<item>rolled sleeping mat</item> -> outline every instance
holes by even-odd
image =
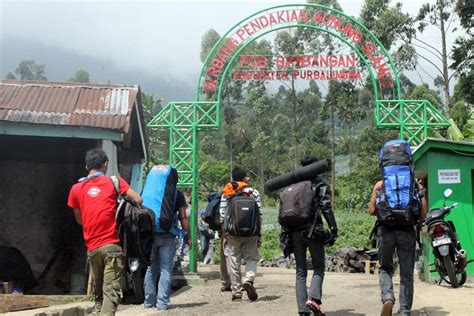
[[[294,171],[286,173],[268,180],[265,184],[265,191],[268,192],[274,191],[292,184],[297,183],[302,181],[311,180],[316,176],[331,170],[331,160],[321,160],[319,161],[298,169]]]

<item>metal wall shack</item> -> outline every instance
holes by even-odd
[[[443,206],[444,198],[443,191],[448,188],[452,188],[453,194],[446,201],[446,205],[451,205],[459,202],[459,206],[451,211],[445,220],[451,220],[454,224],[462,246],[468,252],[467,260],[474,259],[474,210],[473,206],[474,200],[474,143],[460,142],[431,138],[427,138],[414,150],[413,159],[415,166],[415,173],[417,178],[421,178],[426,181],[428,205],[430,209]],[[424,280],[428,282],[439,279],[438,273],[429,273],[435,268],[430,265],[435,261],[428,235],[423,233],[423,260],[422,267]],[[468,277],[474,277],[474,264],[469,264],[467,270]]]

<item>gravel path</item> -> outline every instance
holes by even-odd
[[[171,300],[173,306],[167,311],[158,311],[154,309],[146,309],[138,305],[121,306],[117,315],[239,315],[297,315],[295,292],[295,270],[272,268],[259,268],[255,284],[260,298],[255,302],[251,302],[244,296],[244,300],[232,302],[230,296],[230,292],[221,293],[217,266],[199,268],[199,273],[210,280],[204,285],[183,288],[174,293]],[[379,315],[381,306],[377,275],[330,273],[326,273],[323,291],[323,308],[327,316],[339,316]],[[474,284],[470,283],[459,289],[453,289],[447,286],[431,285],[416,279],[414,305],[412,315],[474,315]],[[395,278],[395,288],[398,289],[399,281]],[[394,311],[399,309],[396,303]]]

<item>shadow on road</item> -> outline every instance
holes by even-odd
[[[260,301],[271,301],[279,299],[282,296],[280,295],[269,295],[261,297],[257,300]]]
[[[424,308],[420,310],[413,310],[411,313],[412,316],[428,316],[426,315],[441,316],[448,315],[451,313],[442,310],[442,308],[437,306],[429,306]]]
[[[325,312],[325,315],[328,316],[365,316],[365,314],[358,313],[352,312],[355,310],[351,309],[345,309],[341,310],[328,312]]]
[[[178,304],[172,304],[172,309],[179,308],[191,308],[196,307],[203,306],[208,304],[208,302],[198,302],[194,303]]]

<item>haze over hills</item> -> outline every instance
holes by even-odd
[[[195,87],[190,79],[189,82],[179,79],[170,72],[165,69],[156,69],[156,73],[151,70],[146,71],[121,67],[110,60],[102,59],[82,54],[62,48],[48,45],[38,42],[27,41],[22,39],[8,38],[0,38],[0,76],[3,80],[8,72],[14,72],[20,61],[29,59],[34,61],[39,64],[45,64],[46,77],[51,81],[67,81],[75,72],[81,68],[89,72],[91,82],[100,83],[139,84],[144,92],[153,93],[156,99],[163,98],[164,104],[170,101],[181,101],[194,100],[195,96]]]

